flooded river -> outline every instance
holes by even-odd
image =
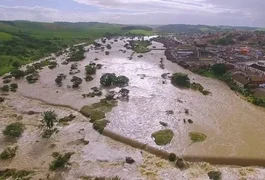
[[[156,146],[151,136],[153,132],[165,128],[159,124],[160,121],[167,123],[169,129],[173,130],[175,136],[170,144],[159,148],[181,155],[215,156],[226,157],[230,156],[239,157],[250,157],[265,158],[265,143],[264,139],[265,133],[265,109],[257,107],[247,102],[230,90],[228,86],[221,82],[216,80],[199,76],[192,73],[166,60],[164,61],[165,69],[159,68],[159,62],[161,58],[166,59],[162,50],[152,50],[151,52],[143,54],[143,58],[137,58],[138,54],[134,54],[132,60],[127,59],[133,52],[130,50],[126,50],[126,54],[118,50],[125,50],[124,45],[124,40],[112,43],[109,57],[99,50],[90,50],[86,55],[86,59],[78,63],[81,72],[75,76],[85,78],[85,70],[84,66],[93,61],[97,63],[103,64],[103,68],[97,72],[92,82],[83,82],[79,90],[66,88],[70,83],[71,76],[68,75],[67,79],[63,81],[63,87],[57,87],[54,81],[56,77],[59,73],[69,73],[70,65],[61,65],[53,70],[46,68],[40,73],[40,80],[36,84],[30,85],[24,80],[20,80],[19,92],[23,95],[34,98],[37,98],[50,103],[72,106],[74,108],[79,109],[84,105],[90,104],[100,100],[97,98],[88,98],[84,99],[80,94],[88,93],[90,88],[94,86],[99,86],[99,80],[102,74],[109,72],[127,76],[130,80],[129,86],[126,88],[130,90],[130,98],[129,102],[119,102],[117,107],[107,114],[107,118],[110,122],[107,128],[122,135]],[[202,84],[204,88],[209,90],[213,95],[205,96],[199,92],[191,90],[177,88],[172,86],[169,79],[163,84],[162,74],[180,72],[187,73],[192,81]],[[195,131],[203,133],[207,135],[207,139],[202,143],[191,143],[188,134]],[[156,48],[162,48],[163,44],[153,42],[152,46],[156,46]],[[184,123],[183,119],[191,119],[195,122],[192,124]],[[165,112],[169,110],[173,110],[175,114],[169,115]],[[62,56],[57,59],[60,63],[66,57]],[[185,109],[189,109],[189,115],[185,114]],[[100,60],[94,61],[95,57]]]

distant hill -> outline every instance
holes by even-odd
[[[195,25],[177,24],[169,24],[171,25],[167,25],[156,27],[156,31],[164,33],[189,33],[206,32],[214,32],[232,30],[250,31],[256,30],[258,28],[248,27],[241,27],[223,26],[215,26],[199,25]]]
[[[126,26],[121,28],[123,29],[121,30],[142,30],[150,31],[154,30],[150,27],[146,26]]]

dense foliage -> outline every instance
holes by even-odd
[[[24,131],[24,124],[23,124],[19,122],[14,122],[16,123],[12,123],[6,126],[7,127],[3,130],[3,134],[6,136],[15,137],[20,137],[21,135]]]
[[[214,64],[211,68],[212,71],[217,75],[221,75],[225,74],[227,70],[225,64]]]
[[[129,79],[125,76],[119,76],[117,77],[115,73],[107,73],[103,75],[100,79],[100,84],[104,86],[116,86],[120,87],[127,86],[129,82]]]
[[[172,75],[171,82],[173,85],[183,87],[188,87],[189,89],[190,85],[190,80],[187,74],[177,73],[176,73]]]
[[[65,168],[69,160],[73,154],[74,153],[66,153],[63,155],[58,153],[58,155],[56,152],[55,159],[51,162],[50,166],[50,170],[54,171],[55,170],[59,168]]]

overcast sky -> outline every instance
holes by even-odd
[[[69,21],[73,22],[88,21],[107,22],[111,23],[132,24],[196,24],[219,25],[250,26],[265,27],[265,0],[0,0],[0,20],[25,20],[51,22],[56,21]]]

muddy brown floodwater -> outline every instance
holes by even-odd
[[[129,86],[125,88],[130,89],[130,97],[128,102],[119,102],[117,107],[107,114],[107,119],[111,122],[106,128],[122,135],[180,155],[212,156],[219,157],[265,158],[265,143],[264,139],[265,133],[265,109],[252,105],[230,90],[228,86],[218,80],[202,77],[192,73],[171,62],[167,61],[163,50],[156,50],[143,54],[143,58],[139,58],[137,53],[133,54],[132,59],[128,59],[134,52],[125,49],[123,40],[112,43],[109,57],[99,50],[90,50],[86,55],[86,59],[77,63],[80,71],[76,76],[85,78],[85,66],[92,62],[103,64],[103,69],[97,71],[92,82],[83,82],[79,89],[69,89],[66,85],[71,85],[69,72],[71,64],[67,65],[60,65],[67,55],[58,56],[59,67],[52,70],[45,68],[40,72],[40,78],[38,82],[30,85],[24,80],[19,80],[18,94],[21,99],[29,98],[38,99],[48,103],[70,106],[74,109],[79,109],[83,106],[99,101],[99,98],[83,98],[81,94],[88,93],[91,87],[100,86],[99,81],[101,75],[108,72],[127,76],[130,80]],[[121,169],[115,167],[115,163],[106,165],[89,163],[96,159],[103,162],[121,158],[119,155],[112,157],[119,145],[106,144],[107,138],[96,140],[100,137],[93,134],[93,140],[98,141],[99,148],[83,148],[81,154],[73,157],[77,163],[75,169],[71,171],[68,180],[84,173],[86,168],[93,169],[94,174],[100,174],[102,168],[111,167],[110,174]],[[187,73],[192,81],[199,83],[213,94],[206,96],[196,91],[173,87],[168,78],[164,84],[161,75],[165,73],[174,73],[176,72]],[[156,146],[150,134],[154,132],[165,128],[160,123],[160,121],[167,123],[169,128],[174,132],[173,140],[167,146]],[[194,165],[196,170],[190,172],[193,176],[183,173],[178,175],[179,179],[207,179],[206,175],[200,176],[204,168],[199,165]],[[189,132],[201,132],[208,136],[203,143],[192,143],[188,136]],[[27,107],[39,110],[37,106],[29,105],[27,100],[19,102],[14,100],[9,102],[10,106],[22,111]],[[92,130],[90,125],[77,123],[63,129],[60,136],[70,133],[67,137],[77,137],[71,135],[72,131],[70,127],[76,130],[83,126]],[[141,156],[137,150],[120,150],[122,155],[127,153],[136,154],[135,158],[144,163],[149,155]],[[61,88],[54,83],[56,77],[60,72],[68,75]],[[163,173],[159,171],[160,177],[168,177],[163,179],[174,179],[174,171],[169,170]],[[228,167],[222,167],[222,171],[229,180],[235,170]],[[141,173],[134,166],[132,172],[138,172],[134,175],[140,179]],[[159,63],[162,57],[166,68],[160,69]],[[152,45],[158,49],[164,46],[153,41]],[[184,123],[183,119],[192,119],[194,124]],[[261,178],[263,169],[258,169],[259,175],[252,176]],[[175,114],[169,115],[165,112],[172,109]],[[121,171],[120,176],[125,177],[127,171]],[[36,153],[38,147],[34,146],[32,153]],[[28,137],[23,137],[20,141],[26,141]],[[107,153],[101,149],[112,149]],[[185,114],[185,109],[189,109],[189,114]],[[6,145],[0,142],[0,148]],[[126,50],[126,54],[118,50]],[[104,89],[105,94],[110,89]],[[35,136],[36,130],[31,133]],[[165,169],[171,166],[164,165]],[[91,154],[96,156],[91,159]],[[94,61],[95,57],[100,60]]]

